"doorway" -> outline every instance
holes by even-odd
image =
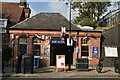
[[[73,54],[72,49],[70,54],[69,56],[68,48],[66,44],[51,44],[50,47],[50,66],[56,66],[56,55],[65,55],[65,64],[68,64],[69,62],[69,58],[71,58],[71,65],[73,62],[73,56],[72,52]]]

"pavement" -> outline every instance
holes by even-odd
[[[5,67],[5,73],[2,74],[2,77],[29,77],[44,78],[120,78],[120,74],[119,73],[115,73],[114,68],[115,67],[104,67],[101,73],[97,73],[97,70],[96,72],[95,67],[89,67],[89,70],[87,71],[82,71],[84,70],[77,71],[76,68],[72,68],[72,70],[70,71],[66,70],[68,71],[64,72],[63,69],[59,69],[57,73],[55,69],[55,68],[48,67],[44,67],[36,68],[34,69],[34,73],[32,74],[15,73],[16,72],[12,73],[11,67]]]

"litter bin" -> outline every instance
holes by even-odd
[[[22,54],[20,52],[17,57],[16,69],[16,73],[21,73],[21,68],[22,58]]]
[[[24,64],[23,71],[24,75],[26,73],[31,73],[32,75],[33,71],[33,65],[34,67],[33,62],[33,55],[31,54],[25,54],[24,57]]]
[[[88,63],[89,65],[88,60],[88,58],[77,58],[76,61],[76,66],[77,70],[89,70],[88,67]]]
[[[40,56],[34,56],[34,68],[40,67]]]

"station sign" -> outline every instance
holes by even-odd
[[[63,40],[50,40],[50,43],[59,44],[65,44],[65,41]]]

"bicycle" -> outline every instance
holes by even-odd
[[[116,73],[119,73],[119,69],[118,60],[117,57],[114,61],[114,69]]]
[[[99,73],[101,73],[101,72],[103,68],[103,63],[102,65],[103,59],[100,58],[98,63],[96,67],[96,71]]]

